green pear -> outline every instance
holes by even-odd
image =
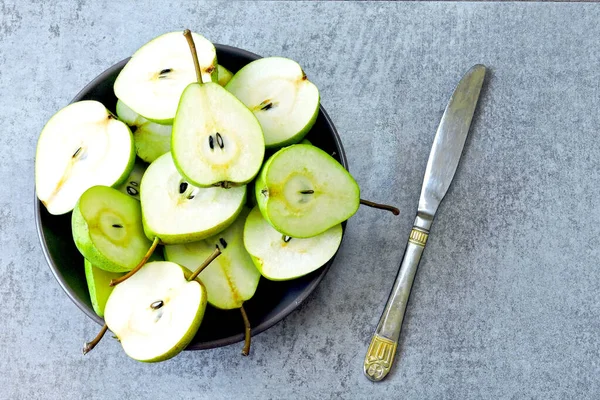
[[[137,200],[141,200],[139,195],[141,180],[144,173],[147,167],[142,162],[136,162],[132,170],[127,178],[118,188],[118,190],[125,194],[129,195]]]
[[[170,146],[172,129],[172,125],[161,125],[148,120],[138,114],[126,105],[119,99],[116,107],[118,117],[123,121],[133,128],[133,134],[136,152],[137,156],[144,161],[150,163],[160,156],[170,151]]]
[[[248,64],[235,74],[225,88],[234,95],[251,110],[258,119],[262,127],[267,148],[279,147],[300,142],[313,126],[319,113],[320,98],[318,88],[308,80],[300,65],[294,61],[283,57],[268,57],[259,59]]]
[[[191,269],[196,269],[200,262],[209,257],[217,246],[222,254],[197,276],[207,289],[209,304],[221,309],[231,309],[240,308],[244,302],[250,299],[254,294],[258,285],[260,274],[254,265],[250,256],[244,247],[243,235],[245,222],[249,209],[245,208],[234,223],[222,232],[205,240],[186,244],[174,245],[167,245],[164,249],[166,259]]]
[[[133,167],[135,159],[134,143],[131,132],[127,125],[115,118],[104,105],[96,101],[89,100],[73,103],[57,112],[47,123],[43,129],[38,140],[35,163],[35,179],[37,196],[51,214],[58,215],[72,211],[79,198],[86,190],[95,185],[118,186],[126,179]]]
[[[218,72],[218,84],[224,87],[230,81],[233,76],[233,74],[227,69],[221,65],[220,64],[217,66]]]
[[[149,166],[142,179],[141,186],[141,203],[144,231],[149,239],[159,238],[162,244],[174,244],[192,242],[207,238],[223,230],[233,223],[241,211],[246,198],[246,187],[242,186],[226,189],[218,187],[199,188],[194,186],[179,174],[172,160],[171,152],[161,156]]]
[[[294,279],[310,273],[321,267],[334,256],[340,245],[343,233],[341,224],[337,224],[326,231],[316,236],[308,238],[291,238],[280,233],[265,220],[257,206],[250,213],[246,220],[244,231],[244,244],[246,249],[250,254],[255,265],[264,277],[271,280],[280,281]]]
[[[357,211],[360,203],[360,190],[355,180],[335,159],[319,148],[305,144],[298,144],[281,149],[267,160],[256,182],[255,193],[258,205],[263,216],[276,230],[285,235],[297,238],[306,238],[318,235],[348,219]]]
[[[98,316],[104,317],[104,311],[107,300],[113,289],[110,285],[111,280],[121,277],[124,273],[109,272],[93,266],[91,262],[86,259],[84,261],[85,273],[91,301],[93,309]]]
[[[80,253],[96,267],[111,272],[124,272],[132,270],[145,256],[153,244],[145,237],[143,229],[140,202],[116,189],[104,186],[94,186],[83,193],[72,214],[72,230],[74,242]]]
[[[191,341],[199,329],[205,312],[207,297],[205,287],[197,280],[188,280],[191,274],[189,270],[175,263],[164,261],[146,263],[137,273],[115,287],[107,301],[104,314],[107,326],[117,337],[127,355],[136,360],[144,362],[157,362],[169,359],[180,353]]]
[[[186,86],[196,80],[194,64],[184,35],[179,31],[164,34],[147,43],[135,52],[118,76],[114,85],[114,90],[116,97],[126,104],[133,110],[145,118],[157,123],[167,125],[171,124],[175,115],[180,98]],[[202,76],[205,81],[217,81],[218,77],[216,51],[214,45],[200,34],[192,33],[197,53]]]

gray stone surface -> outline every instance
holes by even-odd
[[[600,398],[600,214],[599,67],[600,7],[594,4],[478,3],[239,3],[96,1],[64,2],[0,0],[0,179],[4,187],[0,200],[0,399],[167,399],[186,398],[335,399]],[[35,232],[33,213],[33,161],[37,136],[45,121],[96,75],[158,34],[188,26],[217,42],[235,45],[263,55],[283,55],[299,60],[322,93],[322,100],[342,135],[352,170],[366,197],[399,205],[400,217],[362,208],[352,220],[334,266],[311,298],[283,322],[255,338],[252,357],[240,358],[238,345],[207,351],[186,353],[159,365],[143,365],[127,358],[116,341],[108,340],[85,358],[79,353],[82,342],[98,330],[64,295],[44,261]],[[416,279],[394,371],[386,381],[375,385],[362,376],[363,357],[400,261],[413,218],[426,161],[437,124],[451,92],[461,75],[474,63],[485,63],[491,70],[455,182],[441,208]]]

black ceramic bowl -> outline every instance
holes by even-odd
[[[76,248],[72,238],[71,225],[71,214],[56,216],[50,215],[36,198],[35,203],[36,223],[39,237],[45,257],[54,275],[63,289],[75,304],[92,319],[101,325],[104,321],[94,313],[91,305],[84,270],[84,260]],[[269,328],[281,320],[299,306],[316,287],[327,272],[333,261],[333,257],[326,265],[310,274],[295,280],[284,282],[274,282],[261,278],[256,294],[244,306],[248,314],[255,335]],[[243,324],[239,310],[224,311],[208,306],[200,329],[187,349],[193,350],[213,348],[243,341]],[[114,112],[116,103],[116,98],[113,91],[113,84],[117,76],[128,60],[126,59],[106,70],[85,87],[72,101],[96,99]],[[312,143],[330,153],[347,169],[347,162],[340,138],[332,122],[322,106],[316,123],[307,136]],[[216,44],[219,63],[234,73],[248,63],[259,58],[258,55],[233,47]]]

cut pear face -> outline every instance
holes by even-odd
[[[299,144],[281,149],[266,162],[256,182],[255,193],[260,210],[265,219],[280,233],[296,238],[306,238],[315,236],[350,218],[358,210],[360,199],[360,190],[354,178],[333,158],[322,150],[311,145]]]
[[[117,186],[128,176],[134,164],[135,156],[132,134],[127,125],[115,118],[104,105],[96,101],[80,101],[63,108],[51,118],[43,129],[38,140],[35,165],[35,176],[37,196],[51,214],[58,215],[72,211],[80,196],[89,188],[96,185]]]
[[[206,290],[197,280],[187,281],[186,277],[192,274],[174,262],[151,262],[145,265],[134,275],[115,287],[106,304],[105,311],[105,321],[109,328],[118,338],[126,354],[137,361],[154,362],[163,361],[173,357],[183,350],[193,338],[201,324],[206,306]]]
[[[263,161],[265,149],[261,126],[252,113],[233,95],[216,83],[191,84],[184,90],[173,126],[171,147],[174,161],[180,174],[195,186],[204,187],[221,185],[225,187],[247,183],[255,177]]]
[[[250,109],[257,117],[263,129],[266,147],[278,147],[299,142],[309,131],[315,123],[319,110],[320,98],[318,88],[308,80],[300,65],[292,60],[280,57],[268,57],[251,62],[238,71],[225,88],[232,93]]]
[[[172,125],[163,125],[152,122],[139,115],[119,99],[116,106],[118,118],[130,126],[134,127],[133,137],[137,156],[144,161],[150,163],[160,156],[170,151],[170,146],[172,129]]]
[[[129,195],[137,200],[141,200],[139,195],[140,191],[140,186],[142,177],[146,170],[146,166],[140,162],[136,162],[132,170],[127,178],[118,188],[118,190],[125,194]]]
[[[96,267],[111,272],[125,272],[131,270],[141,261],[152,244],[146,237],[143,230],[140,202],[116,189],[104,186],[95,186],[84,192],[72,213],[72,226],[73,238],[80,253]]]
[[[265,278],[278,281],[294,279],[305,275],[318,269],[334,256],[340,245],[342,237],[342,225],[338,224],[318,235],[310,238],[290,238],[283,235],[272,227],[263,217],[257,206],[250,213],[246,221],[244,229],[244,242],[246,249],[251,255],[254,263],[260,272]]]
[[[179,174],[172,160],[171,153],[167,153],[159,158],[149,166],[143,177],[141,185],[141,201],[144,229],[148,238],[159,237],[162,244],[175,244],[192,242],[206,238],[223,230],[233,222],[242,209],[246,195],[246,187],[242,186],[225,189],[219,187],[199,188],[194,186]]]
[[[171,32],[160,36],[152,40],[136,51],[116,79],[114,86],[115,95],[137,113],[145,118],[160,124],[171,124],[175,115],[181,94],[187,85],[196,81],[196,74],[192,57],[188,43],[182,32]],[[217,64],[216,51],[214,45],[200,34],[192,33],[204,82],[217,81]]]
[[[105,271],[92,265],[87,259],[84,263],[85,269],[85,273],[89,291],[91,303],[94,310],[98,316],[103,317],[104,315],[104,311],[107,300],[113,289],[114,288],[109,285],[111,280],[121,277],[124,273],[117,273]]]
[[[208,295],[208,302],[215,307],[222,309],[229,309],[240,308],[244,301],[248,300],[255,294],[260,278],[260,274],[254,265],[250,256],[244,247],[243,238],[244,225],[249,209],[245,208],[235,222],[228,228],[219,234],[202,241],[186,244],[165,246],[165,258],[170,261],[175,262],[186,267],[191,270],[195,270],[201,263],[213,253],[216,245],[223,253],[199,274],[198,278],[206,287]]]
[[[227,69],[221,65],[220,64],[217,66],[218,72],[218,84],[224,87],[230,81],[233,76],[233,74]]]

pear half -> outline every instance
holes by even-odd
[[[194,84],[189,85],[182,94],[181,100],[173,126],[171,147],[174,161],[179,171],[188,181],[196,186],[205,187],[218,185],[226,187],[248,183],[256,176],[263,161],[265,149],[261,126],[253,114],[234,96],[216,83]]]
[[[316,121],[319,111],[320,98],[318,88],[307,79],[306,75],[298,63],[290,59],[281,57],[267,57],[249,63],[234,75],[225,88],[232,93],[250,109],[258,119],[263,129],[266,148],[279,147],[299,142],[310,130]]]
[[[130,126],[134,128],[133,136],[137,156],[144,161],[150,163],[160,156],[170,151],[170,146],[172,129],[172,125],[163,125],[152,122],[139,115],[120,100],[118,99],[116,109],[118,118]]]
[[[140,188],[141,180],[146,169],[146,165],[140,162],[135,162],[134,166],[126,180],[118,187],[118,190],[125,194],[129,195],[137,200],[140,200]]]
[[[181,94],[187,85],[196,81],[196,74],[191,53],[182,31],[164,34],[152,40],[136,51],[115,80],[114,89],[115,95],[137,113],[147,119],[160,124],[171,124],[175,115]],[[200,34],[193,33],[203,80],[207,82],[218,80],[216,51],[214,45]]]
[[[144,229],[147,237],[153,239],[158,236],[162,244],[174,244],[192,242],[206,238],[223,230],[232,223],[241,211],[246,198],[246,187],[242,186],[225,189],[219,187],[199,188],[194,186],[179,174],[172,160],[171,152],[161,156],[149,166],[142,179],[141,188],[141,203]]]
[[[338,224],[318,235],[310,238],[290,238],[283,235],[272,227],[264,218],[257,206],[250,213],[246,221],[244,229],[244,243],[247,251],[251,254],[253,262],[264,277],[271,280],[280,281],[298,278],[316,270],[325,264],[336,252],[340,245],[342,237],[342,226]]]
[[[74,242],[80,253],[96,267],[111,272],[126,272],[132,269],[141,261],[152,244],[146,237],[143,230],[140,202],[116,189],[104,186],[95,186],[84,192],[72,213],[72,230]]]
[[[232,72],[231,72],[226,68],[219,64],[217,67],[218,71],[218,84],[224,87],[230,81],[233,76]]]
[[[43,129],[38,140],[35,164],[35,179],[37,196],[51,214],[58,215],[72,211],[80,196],[89,188],[96,185],[117,186],[128,176],[134,164],[135,158],[134,143],[130,129],[110,113],[103,104],[92,100],[73,103],[57,112],[48,122]]]
[[[116,286],[107,301],[104,314],[107,326],[117,337],[127,355],[136,360],[144,362],[154,362],[163,361],[173,357],[182,351],[192,340],[199,328],[205,312],[207,296],[204,286],[196,280],[188,281],[191,272],[175,263],[163,261],[146,263],[136,274]]]
[[[360,190],[354,178],[331,156],[317,147],[306,144],[298,144],[281,149],[267,160],[255,184],[255,193],[258,205],[263,216],[276,230],[285,235],[297,238],[308,238],[324,232],[354,215],[360,205]]]
[[[121,277],[124,273],[109,272],[96,267],[89,261],[85,259],[84,264],[86,279],[93,309],[98,316],[103,317],[106,303],[113,289],[114,288],[109,285],[111,280]]]
[[[175,262],[192,270],[196,269],[202,261],[209,257],[217,246],[221,251],[221,255],[199,274],[198,278],[206,287],[208,295],[208,302],[215,307],[222,309],[231,309],[240,308],[244,301],[248,300],[254,295],[260,278],[260,274],[254,265],[250,256],[244,247],[243,236],[245,222],[249,209],[245,208],[235,222],[223,232],[199,242],[177,245],[169,245],[164,248],[165,256],[167,260]]]

